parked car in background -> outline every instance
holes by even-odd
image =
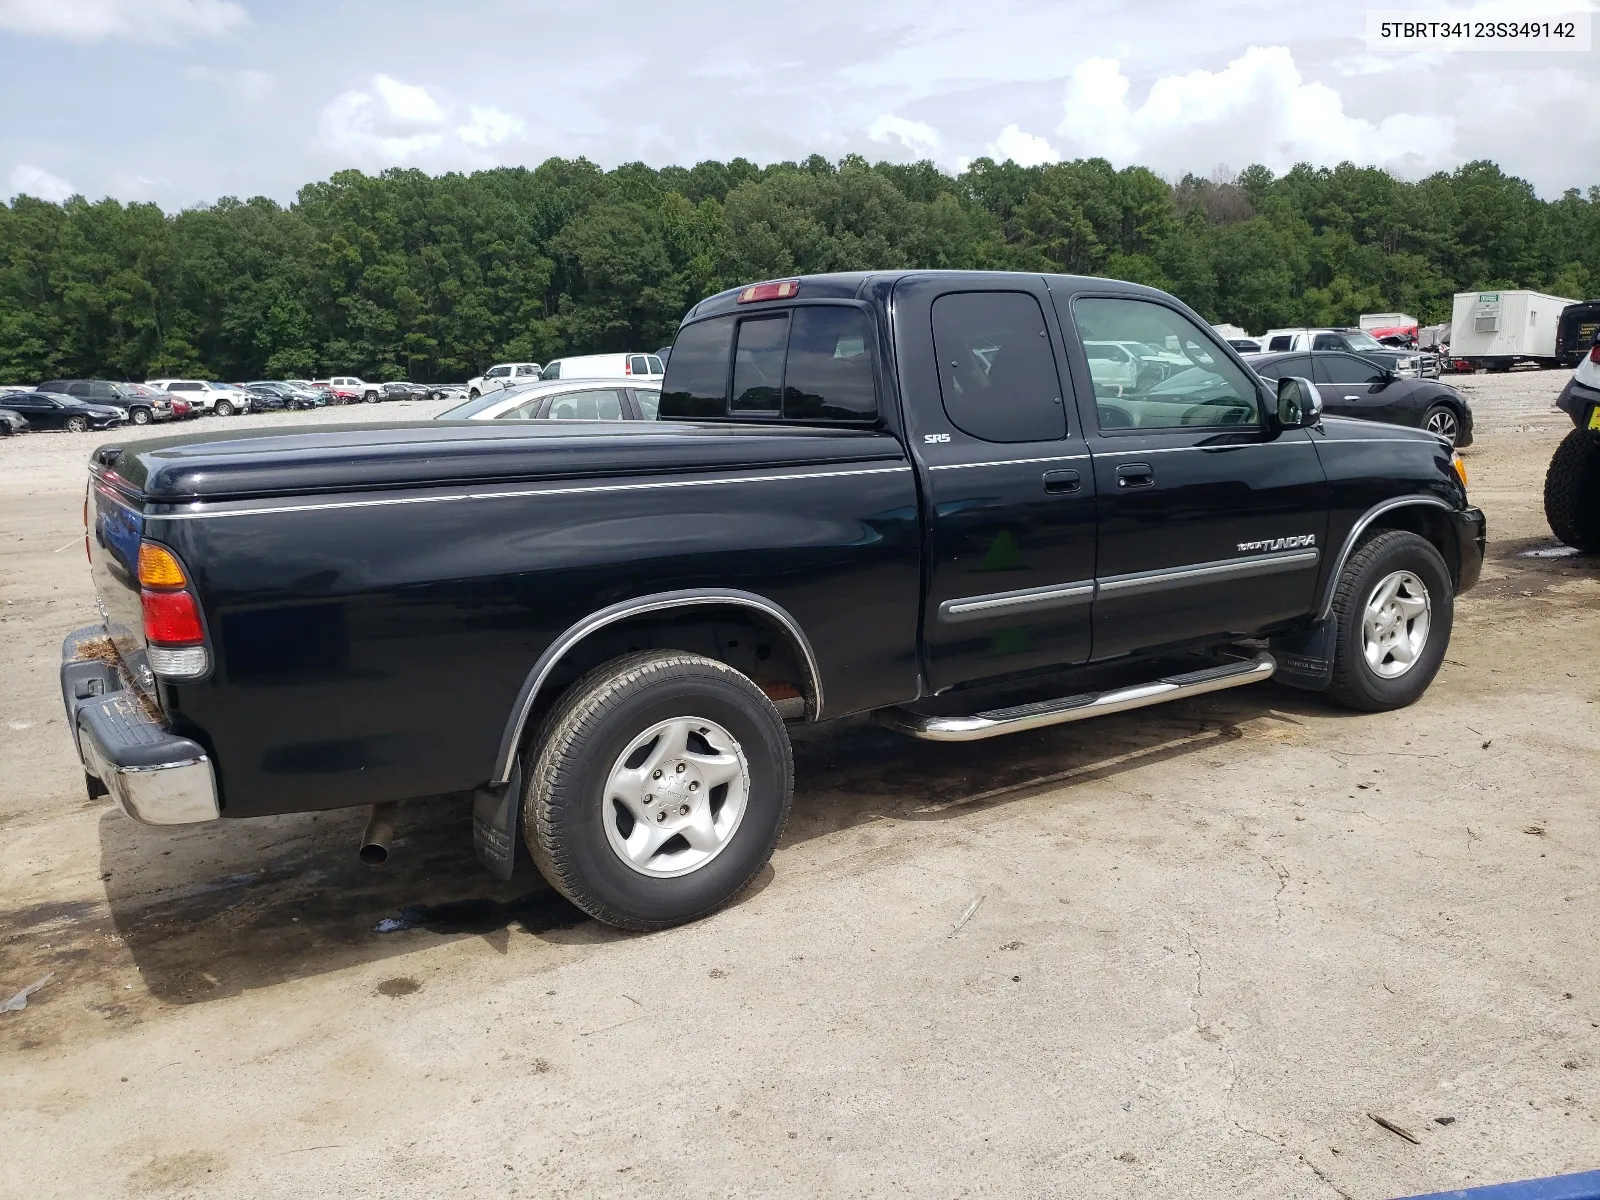
[[[370,403],[377,403],[381,398],[381,385],[374,383],[367,383],[358,377],[350,376],[332,376],[326,383],[335,394],[348,399]]]
[[[27,431],[29,424],[26,419],[19,413],[14,410],[0,407],[0,436],[7,437]]]
[[[221,416],[227,416],[249,411],[251,398],[249,393],[225,384],[193,379],[161,379],[148,381],[149,386],[174,394],[184,399],[204,413]]]
[[[655,354],[661,361],[664,367],[668,363],[671,349],[670,345],[658,349]]]
[[[381,400],[426,400],[432,398],[428,385],[403,381],[391,381],[381,385]]]
[[[432,384],[429,389],[429,400],[448,400],[463,401],[469,398],[469,392],[465,385],[443,384]]]
[[[35,391],[14,394],[6,397],[5,408],[19,414],[35,429],[60,429],[73,432],[108,429],[125,423],[126,413],[118,406],[90,402],[65,393]]]
[[[1261,352],[1262,346],[1260,342],[1254,339],[1246,338],[1232,338],[1226,340],[1231,347],[1242,354]]]
[[[155,421],[169,420],[172,416],[171,400],[156,389],[143,390],[141,386],[114,381],[94,379],[57,379],[38,384],[38,391],[67,394],[94,404],[110,405],[124,410],[130,424],[142,426]]]
[[[144,398],[159,406],[164,405],[169,409],[168,417],[164,418],[157,416],[158,420],[164,419],[171,420],[186,419],[199,415],[188,401],[145,383],[127,383],[120,385],[131,396]]]
[[[470,379],[466,385],[468,399],[510,386],[539,379],[542,369],[541,364],[534,362],[494,364],[480,376]]]
[[[665,367],[662,359],[655,354],[623,353],[579,356],[553,360],[544,367],[539,377],[546,380],[580,378],[635,378],[660,380],[664,374]]]
[[[299,388],[286,381],[253,381],[243,386],[258,397],[271,396],[281,401],[281,406],[290,410],[311,409],[325,406],[327,402],[325,395],[307,388]]]
[[[591,380],[543,381],[483,395],[436,415],[435,420],[584,420],[631,421],[656,419],[660,401],[660,385],[622,386]]]
[[[1354,417],[1423,429],[1442,437],[1453,447],[1468,447],[1473,439],[1473,416],[1468,401],[1460,391],[1437,380],[1401,377],[1389,367],[1368,357],[1341,351],[1308,351],[1299,353],[1247,355],[1243,358],[1261,377],[1275,381],[1291,377],[1310,378],[1318,386],[1325,412],[1337,416]]]
[[[1263,354],[1296,351],[1344,351],[1370,359],[1390,368],[1399,376],[1437,378],[1440,372],[1439,358],[1433,354],[1385,346],[1369,333],[1360,328],[1328,328],[1270,329],[1259,338]]]

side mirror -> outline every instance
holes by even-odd
[[[1320,422],[1322,414],[1322,402],[1319,391],[1310,380],[1299,377],[1284,377],[1277,382],[1277,422],[1282,429],[1295,429],[1315,426]]]

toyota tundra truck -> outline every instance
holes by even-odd
[[[1126,282],[1037,274],[903,271],[823,275],[752,284],[703,299],[684,318],[670,353],[657,422],[416,422],[182,436],[98,448],[89,466],[86,539],[103,620],[65,639],[63,697],[92,792],[108,792],[137,821],[173,824],[372,805],[367,848],[377,860],[396,802],[458,795],[485,865],[508,878],[521,843],[554,888],[601,922],[640,931],[696,919],[730,902],[766,863],[782,833],[794,791],[789,726],[864,714],[912,738],[961,743],[1279,679],[1365,713],[1411,704],[1429,687],[1449,646],[1455,596],[1479,578],[1486,528],[1452,448],[1427,431],[1324,417],[1311,381],[1259,379],[1199,316],[1168,294]],[[1086,342],[1151,344],[1188,364],[1138,381],[1099,379],[1084,355]]]

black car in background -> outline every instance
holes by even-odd
[[[1288,377],[1310,378],[1318,387],[1325,411],[1331,415],[1360,418],[1423,429],[1445,438],[1453,447],[1468,447],[1473,439],[1473,417],[1465,396],[1455,388],[1429,378],[1402,378],[1385,364],[1348,352],[1333,350],[1243,355],[1244,360],[1262,377],[1276,381]]]
[[[433,398],[433,393],[427,385],[411,383],[406,381],[392,381],[382,385],[380,391],[380,399],[385,401],[400,400],[427,400]]]
[[[90,379],[56,379],[38,384],[38,391],[70,396],[93,405],[111,406],[123,410],[129,423],[142,426],[155,421],[169,419],[173,413],[171,399],[142,386],[113,381]]]
[[[121,424],[128,418],[123,408],[107,404],[91,403],[69,394],[35,391],[11,394],[5,397],[4,406],[22,416],[33,429],[64,429],[71,432],[108,429]]]

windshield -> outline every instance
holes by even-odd
[[[1345,334],[1350,349],[1359,352],[1386,349],[1379,341],[1366,331],[1356,330]]]

